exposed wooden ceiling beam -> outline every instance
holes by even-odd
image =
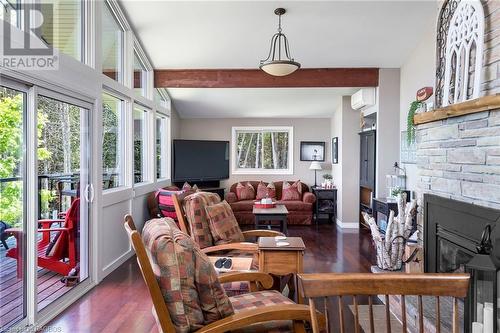
[[[322,68],[320,69],[300,69],[292,74],[284,77],[275,77],[265,73],[261,70],[257,69],[188,69],[154,70],[155,84],[155,88],[259,88],[282,87],[374,87],[378,86],[379,74],[378,68]]]

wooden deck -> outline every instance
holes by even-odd
[[[16,260],[5,257],[5,248],[0,244],[0,330],[10,326],[24,317],[23,302],[23,281],[17,277],[16,266]],[[62,276],[49,270],[38,268],[38,275],[37,283],[38,295],[38,310],[40,311],[53,301],[73,288],[71,287],[66,287],[60,280]],[[9,247],[15,247],[15,241],[12,236],[7,242]]]

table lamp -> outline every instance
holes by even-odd
[[[315,182],[314,186],[317,187],[317,170],[322,170],[322,168],[320,162],[316,161],[312,161],[312,162],[309,168],[310,170],[314,170],[315,174]]]

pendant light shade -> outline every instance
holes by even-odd
[[[300,68],[300,63],[297,62],[291,57],[289,45],[287,38],[282,32],[281,23],[281,16],[287,11],[283,8],[276,8],[275,13],[279,18],[278,32],[272,36],[268,57],[265,59],[260,61],[260,69],[269,74],[275,76],[285,76],[294,72]]]

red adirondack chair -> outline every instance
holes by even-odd
[[[80,199],[76,198],[66,213],[65,219],[44,219],[38,221],[42,228],[37,231],[43,235],[37,245],[38,257],[38,266],[60,274],[64,276],[68,275],[71,269],[75,268],[78,262],[78,255],[76,238],[77,234],[80,215]],[[18,277],[22,277],[23,262],[22,261],[22,254],[23,230],[16,228],[12,228],[5,231],[14,234],[16,241],[16,247],[10,249],[6,252],[6,256],[17,260],[17,273]],[[62,227],[51,227],[55,223],[64,223]],[[51,237],[54,233],[58,233],[58,235]]]

